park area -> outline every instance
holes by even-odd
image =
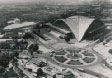
[[[95,52],[90,52],[83,49],[69,49],[67,50],[60,50],[56,52],[54,58],[56,62],[64,65],[75,66],[84,66],[95,63],[96,62],[98,57],[93,53]]]

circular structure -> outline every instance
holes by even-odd
[[[58,63],[65,65],[76,66],[83,66],[92,64],[96,62],[97,58],[97,56],[93,53],[95,52],[88,52],[87,50],[81,49],[75,49],[73,50],[59,50],[59,51],[55,53],[54,58],[54,60]]]

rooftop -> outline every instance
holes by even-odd
[[[4,28],[4,30],[9,30],[22,28],[28,27],[36,24],[35,22],[22,22],[24,23],[19,23],[15,24],[17,23],[9,25]]]

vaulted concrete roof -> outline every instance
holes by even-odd
[[[86,31],[89,27],[90,25],[95,19],[87,18],[89,17],[79,16],[71,16],[71,17],[64,19],[60,19],[56,20],[54,24],[57,23],[59,22],[57,21],[62,21],[69,26],[69,27],[75,36],[78,41],[80,41],[83,37]]]

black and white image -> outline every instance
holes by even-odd
[[[0,0],[0,78],[112,78],[112,0]]]

